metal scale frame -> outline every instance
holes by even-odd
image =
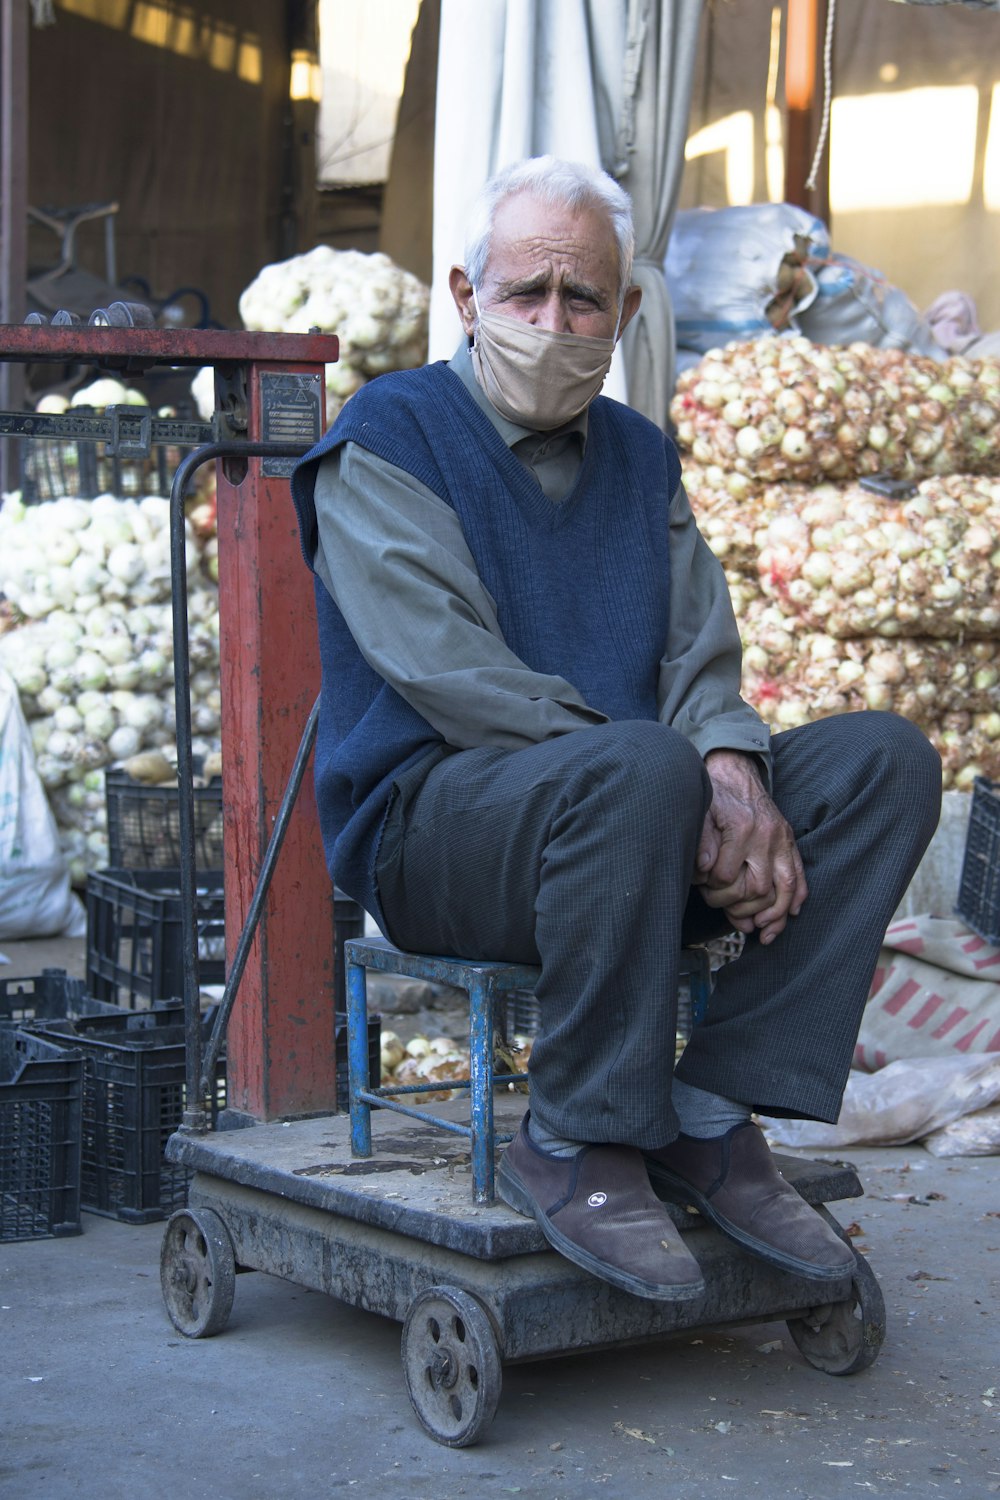
[[[147,456],[151,442],[200,443],[176,469],[170,501],[187,1059],[187,1109],[166,1156],[193,1171],[188,1206],[169,1218],[161,1251],[161,1284],[168,1316],[181,1334],[195,1339],[221,1333],[231,1312],[237,1271],[260,1270],[402,1322],[403,1380],[416,1417],[428,1436],[451,1448],[474,1444],[495,1417],[504,1363],[657,1339],[688,1329],[783,1320],[807,1362],[834,1375],[854,1374],[874,1362],[885,1335],[885,1308],[877,1280],[860,1254],[852,1277],[825,1289],[754,1260],[693,1214],[670,1210],[702,1268],[707,1288],[702,1301],[675,1305],[644,1301],[601,1282],[550,1250],[536,1225],[502,1204],[473,1201],[468,1147],[461,1138],[377,1109],[372,1117],[373,1156],[352,1156],[349,1114],[336,1115],[333,894],[325,869],[311,779],[305,777],[315,733],[320,672],[312,590],[302,559],[287,481],[294,461],[321,435],[325,416],[323,367],[338,355],[334,336],[137,328],[127,311],[117,325],[0,327],[0,360],[93,363],[127,376],[155,366],[215,366],[217,409],[212,423],[177,425],[128,408],[89,418],[0,412],[0,437],[94,437],[125,458]],[[213,459],[217,467],[227,983],[212,1036],[204,1046],[199,1005],[193,781],[184,550],[184,493],[197,466]],[[784,1175],[841,1232],[825,1204],[861,1195],[859,1180],[849,1167],[783,1158]],[[212,1132],[204,1103],[227,1024],[227,1108]],[[515,1129],[527,1100],[507,1090],[496,1101],[497,1131]],[[444,1104],[440,1112],[460,1118],[469,1105]]]

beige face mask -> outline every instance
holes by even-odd
[[[600,391],[610,366],[618,331],[608,339],[543,330],[516,318],[493,313],[481,313],[475,291],[472,292],[479,321],[471,356],[477,380],[493,406],[509,420],[533,430],[548,431],[563,425],[582,411]]]

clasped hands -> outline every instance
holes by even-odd
[[[785,927],[789,916],[797,916],[808,893],[802,861],[791,829],[764,788],[752,757],[738,752],[718,749],[705,756],[705,765],[713,785],[713,801],[705,820],[699,844],[693,881],[708,906],[723,910],[735,929],[747,935],[756,930],[763,945],[772,942]]]

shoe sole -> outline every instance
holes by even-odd
[[[514,1210],[536,1221],[550,1245],[567,1259],[596,1277],[622,1290],[644,1299],[667,1302],[688,1302],[704,1296],[706,1288],[703,1279],[674,1285],[649,1283],[619,1268],[602,1261],[567,1237],[548,1218],[513,1171],[501,1160],[496,1173],[496,1189],[500,1197]]]
[[[730,1221],[716,1209],[707,1197],[652,1159],[646,1158],[646,1164],[651,1183],[656,1191],[661,1192],[667,1200],[681,1206],[693,1205],[710,1222],[729,1238],[753,1255],[778,1269],[816,1281],[835,1283],[850,1279],[853,1274],[852,1267],[834,1268],[819,1267],[757,1239]]]

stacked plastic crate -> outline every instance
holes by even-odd
[[[182,910],[180,891],[180,825],[177,783],[147,784],[116,768],[104,773],[110,867],[87,876],[87,985],[94,997],[133,1008],[183,995]],[[215,776],[194,787],[195,853],[198,876],[199,975],[202,985],[222,984],[225,976],[222,808],[222,779]]]
[[[0,1242],[63,1236],[80,1233],[84,1060],[81,1050],[43,1035],[45,1024],[67,1018],[114,1014],[114,1008],[89,999],[82,980],[72,978],[60,969],[46,969],[37,977],[0,979]]]
[[[80,1232],[80,1208],[133,1223],[158,1220],[186,1202],[190,1173],[163,1160],[164,1141],[180,1122],[186,1100],[183,1008],[166,1002],[135,1012],[88,996],[84,982],[58,970],[46,970],[38,977],[0,980],[0,1240],[27,1239]],[[224,1102],[225,1068],[220,1063],[212,1105],[214,1111]]]
[[[88,876],[86,898],[88,919],[85,1005],[31,1023],[33,1033],[83,1059],[81,1202],[84,1209],[135,1223],[161,1219],[186,1202],[190,1173],[164,1160],[165,1141],[180,1123],[185,1107],[186,1078],[182,992],[181,902],[179,884],[179,819],[177,785],[146,785],[115,769],[105,773],[111,867]],[[202,983],[222,983],[225,970],[220,781],[197,789],[200,966]],[[206,1102],[214,1115],[225,1103],[225,1062],[220,1062],[212,1098]]]
[[[958,899],[956,909],[958,914],[969,928],[991,945],[1000,944],[1000,783],[981,776],[974,784]]]
[[[179,883],[180,845],[179,798],[176,783],[144,784],[118,768],[105,772],[109,869],[88,875],[86,892],[88,921],[87,981],[90,992],[99,998],[133,1008],[181,997],[183,990],[182,911]],[[224,867],[221,777],[203,777],[197,762],[194,792],[194,824],[200,981],[203,987],[224,984],[225,977]],[[364,910],[338,889],[334,893],[335,997],[336,1095],[338,1107],[347,1108],[347,1030],[343,951],[344,940],[364,935]],[[381,1018],[373,1014],[369,1026],[369,1052],[374,1078],[379,1073]]]

